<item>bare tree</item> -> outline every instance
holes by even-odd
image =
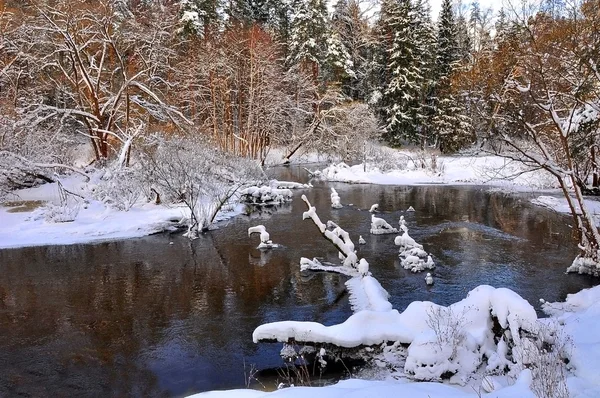
[[[21,112],[20,124],[29,129],[44,121],[55,120],[57,130],[66,127],[75,130],[90,140],[97,160],[106,159],[113,152],[124,151],[120,158],[126,164],[133,140],[148,122],[168,122],[178,125],[191,123],[175,108],[164,101],[165,93],[171,88],[165,78],[169,70],[169,56],[173,54],[169,41],[175,20],[165,13],[161,19],[155,18],[151,24],[143,25],[134,18],[123,19],[113,8],[113,3],[105,0],[91,4],[83,0],[69,1],[61,0],[50,5],[46,2],[32,2],[23,11],[24,20],[20,27],[18,46],[20,53],[25,59],[23,65],[30,69],[37,80],[35,85],[29,85],[27,89],[42,92],[41,96],[35,97],[26,92],[16,94]]]
[[[598,147],[597,125],[600,118],[600,75],[597,69],[598,53],[590,50],[600,48],[600,37],[594,33],[596,14],[593,8],[583,7],[584,18],[564,19],[554,19],[543,13],[539,13],[533,17],[520,20],[521,32],[517,39],[521,41],[511,72],[506,81],[493,115],[494,138],[504,145],[501,155],[517,160],[533,169],[543,169],[556,177],[570,208],[581,253],[568,270],[596,274],[600,271],[600,235],[592,215],[585,203],[582,190],[587,184],[587,175],[581,173],[596,167],[594,155]],[[516,126],[522,129],[519,135],[506,126]],[[593,167],[581,167],[587,163]]]

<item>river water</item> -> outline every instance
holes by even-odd
[[[323,220],[331,219],[350,232],[356,243],[360,233],[368,243],[359,247],[359,255],[369,260],[371,272],[391,294],[391,302],[400,312],[413,300],[429,300],[446,305],[462,299],[469,290],[481,284],[512,288],[539,309],[539,299],[562,300],[568,294],[593,285],[597,281],[585,276],[563,274],[576,253],[568,225],[570,218],[530,205],[525,195],[513,196],[476,187],[351,185],[316,183],[314,189],[297,191],[292,203],[234,218],[192,242],[177,234],[162,234],[139,239],[83,245],[36,247],[0,251],[0,396],[178,396],[207,390],[245,387],[244,369],[254,365],[259,369],[280,367],[279,344],[253,344],[251,333],[261,323],[283,320],[312,320],[329,325],[344,321],[351,313],[344,287],[345,277],[326,273],[300,274],[299,257],[317,257],[336,262],[336,252],[310,221],[302,221],[301,214],[307,208],[298,196],[305,192]],[[413,274],[401,268],[392,235],[369,236],[370,216],[366,209],[379,202],[380,215],[396,226],[400,215],[405,215],[411,236],[435,257],[434,286],[426,287],[423,273]],[[247,237],[247,227],[263,223],[274,241],[283,247],[267,252],[257,251],[258,236]],[[307,173],[298,167],[280,171],[280,178],[306,182]],[[336,211],[330,208],[329,189],[335,186],[345,207]],[[411,205],[417,210],[412,214],[403,212]]]

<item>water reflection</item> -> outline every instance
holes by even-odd
[[[250,333],[261,323],[288,319],[311,320],[333,325],[351,315],[341,275],[299,273],[299,257],[321,257],[334,263],[338,253],[320,236],[314,224],[300,219],[306,205],[297,197],[292,203],[235,219],[192,243],[178,235],[160,235],[141,239],[85,245],[41,247],[0,251],[0,396],[47,396],[50,391],[59,396],[172,396],[212,389],[244,387],[244,364],[256,363],[259,368],[278,366],[279,345],[254,345]],[[557,300],[594,282],[591,278],[562,275],[575,253],[566,218],[529,205],[526,200],[474,188],[428,186],[416,187],[388,187],[334,184],[344,204],[354,203],[339,210],[330,209],[329,185],[318,184],[306,193],[323,220],[332,219],[348,230],[356,241],[361,234],[368,242],[358,248],[371,264],[371,270],[392,295],[393,305],[401,310],[414,300],[432,300],[445,305],[463,298],[466,291],[482,283],[510,287],[534,303],[538,299]],[[400,267],[392,235],[369,236],[369,206],[378,202],[382,217],[395,226],[401,214],[406,217],[412,236],[434,255],[436,284],[428,289],[421,274],[412,274]],[[247,227],[263,223],[280,248],[265,252],[256,249],[257,241],[247,237]],[[304,170],[291,168],[299,181],[305,178]],[[401,211],[413,205],[415,213]]]

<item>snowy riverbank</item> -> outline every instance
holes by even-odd
[[[531,200],[535,205],[542,206],[561,213],[570,214],[566,199],[562,195],[555,177],[542,170],[528,171],[519,163],[497,156],[441,156],[415,159],[415,153],[398,151],[396,153],[399,159],[405,158],[402,168],[383,171],[374,166],[361,164],[350,166],[343,163],[333,164],[321,170],[314,171],[320,179],[327,181],[353,183],[366,183],[386,185],[410,185],[433,184],[460,185],[483,185],[511,192],[552,193],[556,196],[541,195]],[[586,205],[593,215],[600,226],[600,200],[586,199]]]
[[[478,369],[461,385],[426,382],[414,382],[382,368],[383,380],[362,380],[354,379],[342,381],[335,385],[319,388],[297,387],[288,388],[269,393],[250,390],[215,391],[198,394],[192,397],[285,397],[328,397],[419,396],[434,398],[453,397],[457,398],[492,397],[516,398],[540,396],[540,387],[544,397],[554,390],[557,394],[561,388],[568,387],[568,395],[555,395],[575,397],[600,397],[600,337],[597,333],[600,315],[600,286],[585,290],[568,296],[564,303],[544,303],[543,308],[551,317],[535,321],[535,313],[530,305],[510,290],[480,286],[472,291],[466,299],[449,307],[455,310],[459,307],[467,308],[465,324],[470,324],[468,338],[458,352],[463,358],[456,361],[464,366],[469,363],[464,354],[477,344],[474,339],[481,337],[490,326],[485,322],[474,322],[475,318],[485,319],[490,314],[485,311],[489,303],[492,312],[502,321],[519,327],[532,328],[531,322],[538,322],[542,325],[557,325],[561,333],[554,335],[555,343],[559,338],[569,360],[567,367],[569,373],[557,378],[556,369],[551,366],[534,369],[536,376],[544,378],[544,383],[533,382],[534,372],[528,369],[522,370],[512,377],[496,375],[488,369]],[[408,349],[419,353],[420,359],[433,361],[445,352],[430,351],[428,325],[422,321],[426,312],[419,310],[436,305],[428,302],[414,302],[401,314],[395,313],[397,327],[388,327],[409,336],[411,340],[420,342],[413,348],[414,342]],[[487,368],[507,363],[505,348],[498,342],[497,350],[489,355]],[[541,361],[534,351],[525,350],[521,353],[531,360]],[[346,332],[355,334],[364,324],[351,326]],[[300,329],[287,329],[285,333],[302,333]],[[371,329],[377,329],[377,323],[371,320],[368,324]],[[277,324],[264,325],[272,330],[277,328]],[[555,383],[562,379],[562,387],[558,384],[550,385],[551,380]],[[429,359],[421,356],[428,353]],[[494,348],[494,343],[486,348]],[[343,324],[338,327],[343,330]]]
[[[179,221],[189,217],[189,209],[182,205],[170,206],[152,204],[141,200],[127,211],[116,210],[99,201],[86,198],[87,203],[77,204],[76,216],[72,222],[47,222],[43,208],[27,209],[27,205],[38,203],[50,203],[55,205],[59,203],[59,189],[57,183],[51,183],[32,188],[15,191],[11,195],[9,205],[13,203],[17,206],[0,206],[0,249],[34,246],[84,243],[141,237],[177,228]],[[86,182],[78,175],[65,178],[62,182],[65,188],[75,193],[82,192]],[[243,212],[245,206],[239,205],[228,206],[217,215],[217,221],[225,220]]]

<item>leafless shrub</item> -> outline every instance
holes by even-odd
[[[465,315],[468,309],[464,309],[462,313],[455,313],[452,307],[432,306],[427,311],[428,317],[426,323],[435,333],[436,337],[436,344],[441,352],[446,346],[451,348],[451,353],[450,358],[455,358],[459,347],[463,344],[464,338]]]
[[[121,211],[129,211],[133,205],[137,203],[143,192],[143,176],[138,167],[130,167],[128,168],[117,167],[106,170],[99,182],[94,188],[92,194],[94,198],[109,206]]]
[[[172,203],[184,203],[190,213],[190,218],[188,224],[188,236],[195,237],[198,232],[206,230],[214,220],[218,212],[238,190],[249,183],[261,177],[261,169],[255,161],[237,157],[217,149],[208,142],[199,137],[193,139],[189,138],[174,137],[168,140],[158,138],[155,143],[153,153],[148,152],[147,179],[166,201]]]
[[[83,204],[83,197],[66,190],[60,181],[57,181],[57,185],[59,192],[59,204],[50,203],[34,211],[31,218],[35,220],[42,218],[49,223],[62,223],[75,221]]]
[[[244,375],[246,388],[250,388],[253,382],[257,382],[259,384],[264,388],[265,388],[264,384],[257,378],[256,377],[257,372],[258,374],[258,369],[257,369],[255,364],[251,364],[247,366],[247,365],[244,359]]]
[[[531,370],[533,379],[531,389],[538,398],[569,398],[566,376],[566,365],[572,345],[570,338],[566,335],[558,324],[541,324],[537,333],[524,337],[520,346],[513,348],[513,356],[517,363],[517,371],[527,368]]]

